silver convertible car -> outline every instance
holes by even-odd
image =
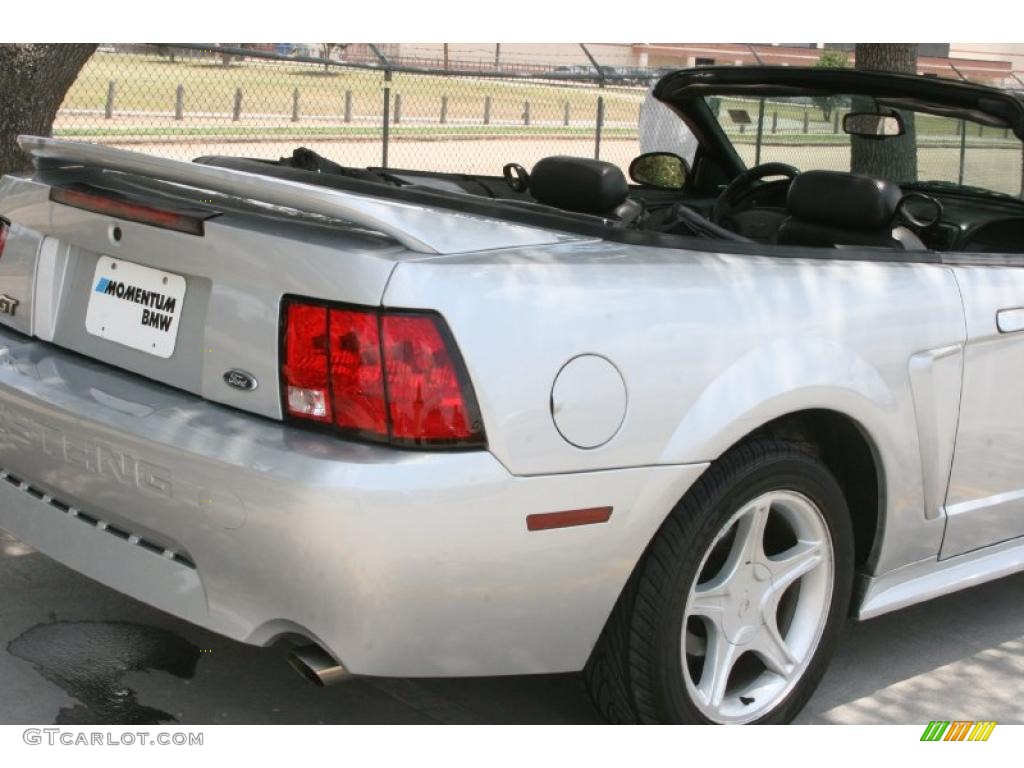
[[[852,70],[709,68],[666,75],[653,94],[697,141],[692,158],[655,150],[632,162],[632,185],[616,164],[556,156],[491,177],[345,167],[302,147],[280,162],[216,156],[185,163],[75,142],[23,136],[35,170],[0,182],[0,527],[80,573],[190,622],[250,644],[290,643],[294,665],[321,684],[351,676],[469,676],[580,671],[602,714],[619,722],[742,723],[789,721],[819,684],[848,616],[862,620],[1024,569],[1024,259],[1024,203],[1021,198],[1024,101],[1006,92],[967,83]]]

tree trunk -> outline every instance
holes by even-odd
[[[53,121],[66,94],[84,65],[96,48],[96,44],[0,44],[0,107],[0,174],[29,169],[32,165],[16,143],[17,136],[23,134],[47,136],[52,134]]]
[[[916,136],[913,113],[903,113],[906,132],[903,137],[884,139],[868,139],[851,136],[851,171],[894,182],[917,181],[917,161]],[[879,71],[910,74],[916,74],[918,43],[858,43],[855,47],[855,67],[859,70]],[[855,98],[853,104],[854,111],[874,111],[873,99]]]

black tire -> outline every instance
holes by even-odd
[[[815,456],[793,443],[760,438],[737,446],[711,465],[665,520],[627,584],[584,671],[584,682],[591,700],[600,713],[611,722],[704,724],[710,722],[691,700],[684,681],[679,642],[686,600],[706,551],[735,512],[748,501],[771,490],[794,490],[812,500],[822,512],[832,544],[834,559],[833,586],[828,615],[819,642],[800,679],[784,699],[754,723],[788,723],[798,714],[818,685],[833,654],[846,618],[851,596],[854,567],[853,533],[848,508],[840,487],[825,465]]]

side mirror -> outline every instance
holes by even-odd
[[[851,112],[843,118],[843,129],[846,134],[863,138],[876,139],[892,138],[904,135],[905,127],[902,117],[897,113],[888,114],[859,112]]]
[[[636,183],[643,186],[661,189],[674,190],[682,189],[685,185],[690,169],[686,160],[678,155],[670,152],[653,152],[640,155],[633,160],[629,167],[629,176]]]

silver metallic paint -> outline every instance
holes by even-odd
[[[812,408],[840,412],[856,423],[872,447],[882,483],[880,525],[859,614],[869,616],[1024,567],[1019,542],[992,544],[1019,535],[1023,412],[1015,398],[1024,368],[1021,336],[996,329],[997,312],[1024,305],[1024,274],[1015,268],[865,261],[742,256],[595,241],[394,203],[109,150],[38,140],[29,144],[61,164],[71,157],[344,218],[388,236],[361,230],[236,209],[208,222],[202,239],[123,221],[121,242],[110,241],[111,218],[49,203],[45,174],[0,180],[0,212],[14,222],[0,271],[0,289],[21,301],[25,312],[0,323],[52,343],[0,331],[0,465],[194,559],[192,575],[121,552],[116,538],[70,528],[53,508],[10,486],[0,485],[0,525],[74,568],[170,612],[238,639],[264,644],[283,632],[299,632],[320,643],[356,674],[410,675],[548,672],[581,668],[634,563],[666,515],[708,464],[745,435],[779,416]],[[488,434],[489,452],[430,454],[361,445],[281,425],[277,378],[277,328],[280,297],[290,293],[351,303],[437,310],[446,318],[466,362]],[[101,253],[186,275],[195,312],[170,362],[85,337],[80,325],[84,276]],[[613,439],[583,451],[558,434],[550,410],[552,384],[566,361],[589,353],[612,361],[629,391],[629,409]],[[610,504],[616,511],[606,525],[529,533],[525,515]],[[221,375],[237,366],[261,380],[254,393],[226,388]]]
[[[599,447],[614,438],[624,420],[628,405],[628,394],[622,376],[612,363],[602,356],[587,354],[571,358],[557,374],[551,392],[551,411],[555,427],[566,441],[579,448],[588,449]]]
[[[507,223],[497,229],[489,219],[448,211],[440,211],[398,202],[377,200],[369,197],[234,170],[179,161],[82,142],[31,136],[19,136],[18,145],[36,160],[58,165],[83,165],[125,172],[225,193],[274,205],[302,210],[352,222],[373,231],[383,232],[413,252],[432,254],[522,246],[576,239],[566,234]]]
[[[996,319],[1002,310],[1020,306],[1024,299],[1024,267],[958,266],[955,272],[963,297],[968,339],[964,354],[963,396],[961,400],[956,446],[946,501],[948,522],[940,556],[946,558],[1024,535],[1024,411],[1021,384],[1024,379],[1024,334],[1000,332]]]
[[[1017,573],[1024,570],[1024,540],[1018,538],[961,555],[942,560],[928,558],[876,577],[863,580],[864,593],[856,615],[861,619],[870,619],[892,611]]]
[[[0,482],[0,527],[86,575],[166,611],[236,639],[261,644],[293,631],[322,645],[353,673],[402,676],[504,674],[574,670],[582,667],[630,571],[662,519],[707,465],[655,467],[515,478],[486,451],[426,454],[351,443],[246,415],[9,333],[0,331],[0,465],[83,510],[103,510],[103,518],[189,556],[197,570],[188,570],[79,523],[35,498]],[[526,515],[603,504],[615,506],[611,519],[603,525],[528,532]],[[167,493],[154,492],[122,469],[140,462],[160,469]]]
[[[435,308],[445,316],[459,344],[478,395],[491,451],[513,474],[526,475],[648,465],[700,463],[712,460],[753,430],[777,417],[805,409],[830,409],[846,415],[859,424],[877,453],[884,482],[883,547],[877,551],[876,573],[936,554],[940,545],[945,520],[925,518],[922,488],[922,452],[907,365],[912,355],[964,343],[961,299],[951,269],[937,265],[782,259],[680,251],[603,242],[427,259],[398,265],[383,298],[387,305]],[[550,384],[566,359],[582,353],[599,354],[614,362],[627,384],[631,405],[616,438],[597,449],[581,451],[565,442],[540,404],[548,401]],[[942,407],[957,410],[955,395],[945,387],[935,390]],[[517,375],[528,360],[531,375]]]

